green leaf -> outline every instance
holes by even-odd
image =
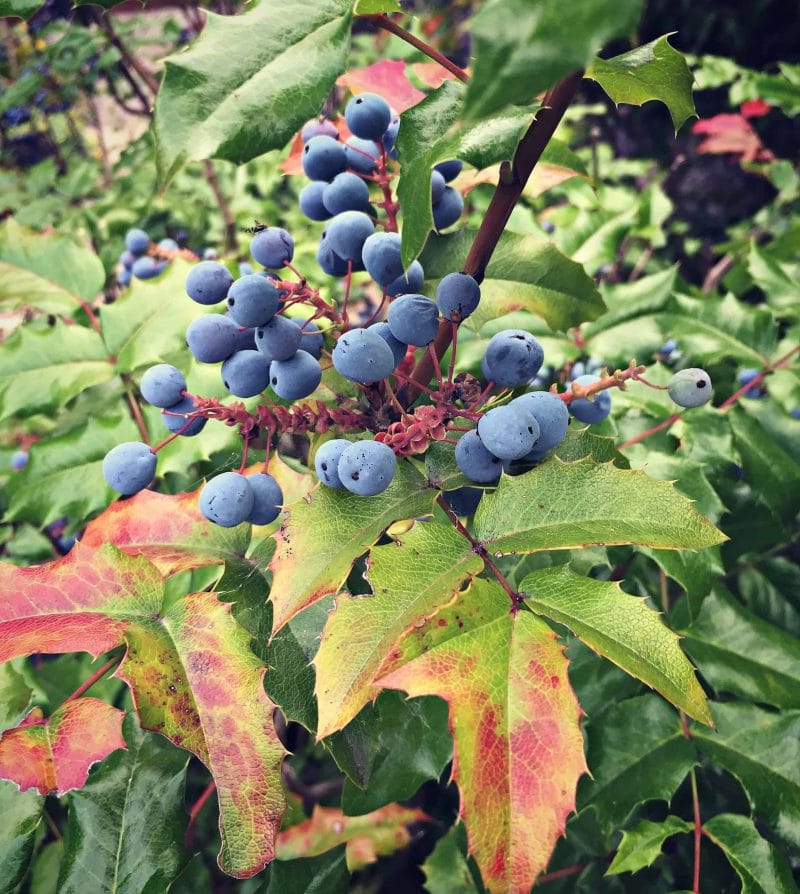
[[[185,331],[191,321],[209,310],[185,296],[184,283],[191,265],[179,259],[174,259],[165,273],[151,281],[134,280],[123,296],[115,302],[102,308],[101,318],[103,336],[109,354],[115,358],[116,366],[120,372],[131,372],[144,366],[163,361],[175,353],[185,349]]]
[[[45,799],[33,790],[21,793],[14,783],[0,780],[0,842],[0,894],[13,894],[27,872],[32,855]]]
[[[738,779],[745,791],[754,813],[766,819],[779,835],[795,846],[800,846],[800,712],[786,710],[776,713],[742,703],[715,703],[711,708],[717,727],[716,733],[703,727],[692,728],[693,739],[706,755]]]
[[[589,457],[599,463],[607,463],[612,462],[619,468],[628,469],[629,465],[627,458],[616,449],[616,443],[614,438],[595,434],[590,426],[582,428],[576,427],[574,419],[565,437],[552,453],[564,462],[570,462]]]
[[[322,738],[345,726],[380,691],[373,683],[383,662],[405,630],[425,622],[443,606],[451,601],[465,580],[477,574],[483,567],[482,561],[472,550],[469,542],[453,526],[428,523],[417,523],[395,543],[371,549],[368,562],[367,580],[372,589],[372,596],[339,595],[323,632],[321,644],[314,661],[317,677],[316,692],[319,714],[318,737]]]
[[[527,311],[542,317],[553,330],[565,331],[586,321],[596,319],[603,311],[605,306],[595,284],[580,265],[566,257],[553,243],[532,236],[504,233],[486,270],[486,277],[481,285],[481,303],[465,324],[477,331],[488,321],[514,311]],[[462,268],[475,234],[474,230],[465,228],[446,236],[431,235],[421,259],[427,279],[438,279],[450,272]]]
[[[397,192],[404,219],[402,238],[402,257],[406,268],[417,257],[434,225],[431,207],[431,170],[437,162],[460,158],[479,170],[497,162],[511,159],[518,143],[532,119],[532,110],[510,112],[481,122],[478,126],[458,123],[466,87],[461,82],[447,81],[421,102],[403,113],[397,142],[398,156],[402,166]]]
[[[398,12],[401,13],[406,13],[398,0],[356,0],[353,11],[355,16],[364,15],[387,14]]]
[[[422,866],[425,877],[425,890],[431,894],[479,894],[479,890],[471,874],[467,860],[459,844],[459,840],[463,835],[463,827],[453,827],[437,843],[433,851]]]
[[[578,0],[570,5],[568,16],[559,0],[492,0],[483,4],[470,23],[475,57],[466,100],[465,115],[474,121],[510,104],[529,104],[534,96],[554,85],[560,78],[587,65],[594,54],[613,38],[627,36],[635,29],[642,7],[641,0]]]
[[[16,17],[27,20],[42,6],[42,0],[0,0],[0,17]]]
[[[111,380],[116,373],[101,338],[94,330],[80,326],[58,323],[52,327],[38,329],[25,325],[18,328],[4,344],[0,362],[0,420],[13,415],[24,416],[61,409],[66,403],[88,387]]]
[[[690,832],[693,828],[692,824],[674,815],[668,815],[663,822],[654,822],[643,820],[631,828],[623,831],[620,844],[606,875],[613,875],[625,872],[634,873],[650,865],[660,856],[662,847],[666,839],[680,833]]]
[[[400,460],[393,482],[385,492],[368,500],[346,492],[319,487],[305,500],[297,501],[287,512],[287,517],[276,536],[277,548],[270,566],[273,576],[271,597],[274,613],[274,624],[276,631],[298,612],[322,598],[339,590],[356,558],[372,545],[389,525],[399,519],[412,518],[430,513],[435,492],[411,464]]]
[[[153,125],[159,180],[164,186],[186,161],[210,158],[224,159],[241,164],[272,149],[281,149],[306,120],[318,113],[336,79],[343,72],[349,47],[352,0],[322,0],[313,4],[292,0],[280,3],[265,0],[241,15],[227,16],[208,13],[205,29],[191,48],[166,59],[164,78],[156,101]]]
[[[681,650],[678,636],[661,621],[659,614],[647,606],[644,600],[625,593],[618,583],[595,580],[575,574],[566,566],[544,569],[526,576],[519,588],[527,597],[526,602],[534,611],[566,626],[590,647],[654,689],[692,717],[710,724],[711,719],[705,695],[696,678],[692,666]]]
[[[17,726],[27,712],[33,692],[23,676],[10,662],[2,662],[0,666],[0,733]]]
[[[315,857],[285,861],[275,860],[269,868],[269,882],[264,894],[346,894],[350,888],[350,876],[346,862],[346,847],[342,845]]]
[[[796,317],[800,293],[796,279],[779,261],[772,257],[755,242],[752,242],[747,262],[747,269],[756,284],[765,292],[767,303],[777,311],[784,313],[793,313]]]
[[[663,309],[674,290],[677,277],[677,266],[672,266],[660,272],[642,277],[636,281],[603,286],[601,291],[607,310],[602,316],[587,325],[582,331],[588,340],[625,322]]]
[[[677,712],[655,695],[644,695],[623,701],[598,718],[591,720],[588,727],[588,763],[592,779],[584,778],[579,785],[578,802],[580,810],[593,809],[600,825],[606,834],[621,826],[637,805],[653,799],[669,801],[686,775],[696,762],[694,748],[682,733]]]
[[[9,505],[6,517],[10,520],[26,520],[42,526],[64,516],[74,519],[85,519],[93,512],[106,506],[110,501],[112,494],[102,475],[102,461],[106,453],[120,442],[140,440],[140,434],[129,416],[92,418],[80,426],[62,435],[58,435],[32,445],[28,464],[23,471],[15,476],[8,486]]]
[[[700,609],[703,601],[720,575],[724,573],[719,547],[713,547],[697,552],[683,550],[642,549],[644,553],[650,556],[662,570],[686,591],[690,616],[694,617]]]
[[[69,822],[65,838],[65,853],[59,880],[59,894],[75,894],[86,891],[88,880],[98,890],[135,894],[145,891],[166,890],[189,859],[183,843],[188,819],[183,807],[187,754],[172,746],[157,734],[142,732],[129,715],[123,727],[128,747],[115,752],[92,771],[85,787],[70,794]]]
[[[105,280],[105,273],[100,259],[87,247],[71,236],[54,233],[40,234],[19,224],[12,218],[7,218],[0,226],[0,304],[11,307],[30,306],[44,312],[71,315],[80,308],[81,302],[94,300]],[[0,12],[0,15],[18,15],[28,17],[24,12]]]
[[[798,889],[787,861],[772,845],[761,836],[750,818],[735,814],[719,814],[706,822],[703,827],[705,834],[722,850],[742,881],[742,894],[796,894]]]
[[[704,676],[717,692],[730,692],[747,699],[786,708],[800,708],[800,658],[796,638],[754,615],[738,603],[727,590],[718,586],[704,601],[698,615],[684,632],[686,649],[698,666]]]
[[[627,103],[640,106],[651,100],[661,101],[668,107],[676,132],[689,117],[696,116],[692,95],[693,76],[683,55],[669,44],[668,34],[623,54],[607,59],[595,58],[586,70],[586,76],[598,82],[615,104]]]
[[[45,845],[37,854],[31,871],[30,894],[58,894],[58,879],[64,854],[63,840],[54,840]]]
[[[651,479],[640,471],[621,470],[609,463],[600,465],[589,459],[566,463],[554,457],[537,468],[519,477],[503,476],[497,488],[482,499],[475,516],[474,536],[494,551],[505,553],[581,547],[592,544],[607,545],[629,543],[678,549],[696,549],[722,542],[724,536],[696,511],[688,500],[677,492],[671,483]]]

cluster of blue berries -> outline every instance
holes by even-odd
[[[166,258],[158,258],[149,253],[152,245],[150,237],[143,229],[133,228],[126,233],[125,240],[125,248],[119,257],[119,266],[117,272],[117,284],[122,287],[129,285],[133,277],[143,280],[154,278],[162,272],[169,262]],[[174,239],[164,238],[157,245],[157,252],[169,253],[179,250],[179,245]]]

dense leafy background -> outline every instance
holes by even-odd
[[[800,110],[800,21],[777,30],[769,1],[733,17],[726,3],[578,3],[569,23],[560,3],[491,0],[470,20],[473,3],[415,3],[410,27],[474,72],[470,86],[434,79],[421,54],[352,16],[351,3],[281,4],[281,19],[267,0],[245,11],[227,3],[180,13],[115,14],[48,3],[0,2],[3,23],[0,266],[0,499],[4,581],[0,636],[0,768],[12,779],[20,748],[37,747],[43,779],[59,783],[60,757],[81,738],[68,697],[123,640],[139,643],[118,677],[106,676],[90,692],[113,712],[86,783],[42,784],[47,796],[0,781],[0,892],[85,891],[88,877],[102,890],[141,892],[480,891],[506,884],[491,854],[537,831],[512,866],[523,875],[546,827],[558,841],[543,891],[666,892],[692,889],[694,786],[702,819],[702,890],[794,892],[800,872],[800,552],[800,381],[797,357],[770,374],[760,391],[719,409],[737,390],[742,369],[765,369],[800,341],[798,121]],[[487,496],[472,527],[535,611],[511,619],[501,594],[434,502],[427,478],[449,489],[462,485],[447,450],[433,451],[374,502],[330,500],[291,457],[276,470],[291,506],[287,527],[209,539],[184,493],[234,460],[238,440],[224,425],[170,445],[159,459],[161,496],[114,504],[99,469],[109,447],[139,436],[129,408],[144,369],[161,359],[181,366],[193,391],[221,394],[213,372],[187,361],[182,332],[199,309],[181,297],[186,262],[178,257],[158,280],[119,290],[113,272],[126,229],[136,224],[198,252],[213,246],[236,268],[254,217],[292,230],[300,269],[311,271],[319,230],[299,215],[289,142],[341,73],[386,58],[400,65],[344,75],[341,84],[383,77],[408,107],[399,146],[405,254],[422,257],[430,285],[460,263],[486,210],[497,171],[538,109],[536,94],[577,66],[588,78],[512,218],[487,273],[484,304],[460,336],[459,366],[476,373],[487,337],[507,326],[527,327],[543,342],[552,379],[563,383],[573,362],[593,356],[616,368],[637,357],[658,385],[679,365],[705,365],[716,386],[715,404],[669,422],[675,407],[658,391],[635,387],[615,394],[613,416],[596,432],[572,431],[555,459]],[[208,630],[221,642],[225,699],[207,716],[198,678],[153,679],[145,641],[161,643],[173,664]],[[427,168],[456,153],[475,169],[463,175],[468,217],[455,235],[429,235]],[[552,716],[560,762],[536,754],[549,813],[517,798],[530,767],[507,743],[525,732],[507,705],[520,702],[523,716]],[[283,717],[253,764],[270,786],[230,787],[225,761],[211,753],[225,737],[249,738],[273,702]],[[27,587],[36,595],[37,566],[67,552],[55,569],[105,575],[103,588],[69,590],[78,601],[21,612]],[[272,866],[251,880],[235,881],[216,866],[244,875],[263,861],[264,817],[276,822],[282,783],[289,799]],[[476,717],[493,716],[501,729],[493,776],[470,737]],[[187,841],[187,816],[213,776],[224,793],[221,826],[215,797],[204,802]],[[111,581],[158,614],[156,623],[109,598]],[[561,682],[555,696],[521,672],[534,666]],[[24,472],[10,470],[10,456],[22,446],[31,454]],[[451,773],[456,780],[471,829],[471,857]],[[556,784],[581,772],[576,802]],[[358,13],[393,12],[398,4],[361,2]],[[158,439],[159,416],[146,409],[144,421]],[[168,55],[149,137],[154,91]],[[167,720],[166,737],[140,729]]]

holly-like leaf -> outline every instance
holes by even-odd
[[[796,894],[798,889],[788,862],[772,845],[761,836],[750,818],[735,814],[719,814],[706,822],[702,828],[708,838],[720,847],[742,881],[742,894]]]
[[[17,727],[6,731],[0,739],[0,777],[13,781],[24,791],[33,788],[41,794],[57,793],[62,794],[82,786],[87,778],[90,766],[104,758],[114,750],[126,747],[121,732],[123,712],[96,698],[80,698],[66,703],[45,719],[40,708],[34,708]]]
[[[431,206],[431,170],[436,163],[451,159],[460,159],[479,169],[512,157],[520,138],[532,120],[532,110],[514,111],[493,117],[477,126],[458,123],[465,90],[461,82],[447,81],[418,105],[403,114],[397,142],[398,157],[402,167],[397,189],[398,197],[404,216],[402,239],[402,258],[406,268],[420,252],[434,224]]]
[[[190,322],[209,310],[186,297],[184,287],[186,276],[192,265],[177,257],[169,265],[167,271],[156,279],[145,281],[134,278],[129,289],[115,303],[103,307],[101,311],[102,334],[109,354],[113,356],[118,372],[130,372],[167,359],[185,347],[185,332]]]
[[[664,103],[669,110],[676,132],[688,118],[696,115],[692,95],[693,76],[683,55],[669,44],[668,34],[623,54],[607,59],[595,58],[586,71],[586,76],[598,82],[616,105],[623,103],[641,105],[652,100],[658,100]]]
[[[474,63],[466,100],[465,115],[472,119],[482,118],[510,104],[529,104],[534,96],[554,85],[560,78],[587,65],[594,54],[613,38],[627,36],[634,30],[642,9],[642,0],[579,0],[570,5],[569,15],[565,17],[563,5],[556,0],[489,0],[470,21],[474,51]]]
[[[696,763],[695,751],[688,739],[683,736],[677,712],[653,694],[624,700],[590,722],[588,729],[588,763],[592,778],[584,778],[579,789],[578,803],[581,810],[592,808],[601,827],[607,834],[622,825],[636,805],[655,799],[669,801],[689,771]]]
[[[660,855],[664,842],[674,835],[692,831],[692,824],[674,815],[669,815],[661,822],[642,820],[630,829],[623,830],[621,842],[606,875],[612,875],[628,872],[634,873],[652,864]]]
[[[420,809],[391,804],[368,814],[357,817],[350,817],[343,814],[340,808],[331,808],[315,805],[311,818],[300,824],[282,831],[277,839],[276,856],[277,860],[291,860],[303,857],[314,857],[345,842],[348,868],[352,871],[362,868],[382,856],[389,855],[407,845],[411,839],[408,827],[412,824],[428,820],[428,816]]]
[[[451,526],[426,523],[416,525],[393,544],[371,549],[366,577],[372,589],[372,596],[352,596],[340,594],[323,632],[321,644],[314,661],[317,679],[316,688],[319,716],[317,735],[322,738],[345,726],[380,691],[373,682],[386,656],[406,629],[425,622],[442,607],[451,601],[465,579],[477,574],[483,567],[480,559],[471,549],[470,543]]]
[[[486,322],[515,311],[528,311],[541,317],[554,330],[565,331],[586,321],[596,319],[605,309],[600,293],[581,265],[567,258],[553,243],[531,236],[507,233],[502,236],[489,264],[481,288],[481,301],[479,307],[468,319],[466,325],[478,331]],[[428,280],[437,280],[453,270],[461,270],[476,231],[466,228],[447,236],[431,235],[421,259]]]
[[[94,330],[80,326],[58,323],[52,327],[40,329],[25,325],[18,328],[4,344],[0,362],[0,420],[12,416],[26,416],[41,412],[51,412],[61,409],[67,402],[87,388],[110,380],[116,375],[101,338]]]
[[[798,301],[800,297],[796,278],[791,272],[791,268],[787,269],[776,259],[770,255],[754,241],[751,245],[747,263],[748,271],[755,282],[765,293],[769,305],[782,314],[797,314]]]
[[[298,612],[327,595],[338,592],[356,558],[375,542],[388,525],[399,519],[416,517],[430,512],[435,493],[410,463],[400,461],[393,482],[385,492],[368,500],[343,491],[319,487],[309,495],[308,500],[297,501],[287,512],[287,517],[276,536],[277,546],[270,568],[273,574],[271,599],[274,611],[274,628],[278,629]]]
[[[724,536],[692,507],[691,502],[676,491],[671,483],[651,479],[642,472],[618,469],[612,463],[598,464],[589,459],[566,463],[555,457],[528,473],[517,477],[503,476],[497,488],[482,499],[475,516],[475,537],[487,543],[491,549],[505,553],[582,547],[587,545],[631,543],[675,549],[697,549],[723,542]]]
[[[292,860],[287,862],[275,861],[269,868],[269,883],[264,894],[347,894],[350,890],[350,874],[347,867],[345,849],[343,845],[318,856]]]
[[[432,894],[478,894],[478,889],[464,854],[459,844],[460,832],[463,827],[453,827],[437,843],[435,848],[422,867],[425,874],[425,890]]]
[[[785,708],[800,708],[800,660],[796,639],[748,611],[724,588],[718,587],[706,597],[696,618],[684,633],[685,648],[699,666],[704,676],[717,692],[730,692],[748,699]]]
[[[411,83],[406,73],[406,63],[401,60],[383,59],[377,62],[362,68],[349,70],[338,78],[337,84],[346,87],[354,94],[367,91],[381,96],[400,114],[425,99],[425,94]],[[360,14],[356,8],[355,15]]]
[[[166,601],[163,581],[156,568],[143,557],[129,557],[109,544],[93,549],[79,542],[67,556],[48,565],[23,568],[0,564],[0,661],[24,654],[82,651],[97,655],[125,642],[127,653],[116,674],[130,686],[143,728],[160,732],[201,759],[215,778],[220,805],[221,867],[230,874],[243,878],[259,871],[273,858],[274,840],[285,804],[280,781],[280,766],[284,752],[272,725],[273,706],[263,690],[263,668],[248,647],[248,634],[231,619],[230,605],[221,603],[213,593],[196,593]]]
[[[388,14],[397,12],[404,13],[405,11],[398,0],[356,0],[354,10],[354,15],[365,15]]]
[[[460,814],[466,823],[470,846],[489,892],[527,891],[546,864],[574,803],[575,784],[585,768],[577,702],[567,679],[567,660],[551,629],[528,610],[510,614],[507,595],[495,584],[477,578],[469,589],[425,624],[410,628],[385,663],[379,684],[404,690],[411,695],[438,695],[448,701],[455,742],[454,774],[461,796]]]
[[[796,846],[800,846],[800,711],[788,710],[776,713],[742,703],[714,703],[713,713],[717,728],[716,732],[700,727],[693,729],[693,738],[706,755],[738,779],[745,791],[754,813],[765,818],[777,833]]]
[[[105,278],[102,262],[89,248],[81,244],[72,236],[53,233],[37,233],[19,224],[12,218],[7,218],[0,226],[0,305],[13,307],[29,306],[46,313],[73,315],[79,309],[82,302],[92,301],[102,288]],[[18,15],[26,17],[23,12],[7,12],[0,15]]]
[[[343,72],[349,46],[352,0],[322,0],[312,5],[294,0],[278,4],[271,0],[266,0],[239,15],[225,16],[208,13],[205,29],[190,49],[169,57],[156,103],[153,125],[159,179],[164,186],[186,161],[217,157],[241,164],[272,149],[281,149],[305,121],[318,113],[337,77]]]
[[[183,841],[188,817],[183,807],[187,753],[169,745],[162,737],[139,730],[132,717],[127,717],[123,727],[127,748],[111,755],[91,773],[86,785],[69,796],[69,819],[65,840],[65,849],[58,890],[64,894],[77,894],[86,890],[87,878],[100,890],[131,894],[149,890],[166,890],[188,860]]]
[[[13,783],[0,780],[0,842],[0,894],[12,894],[27,873],[33,852],[38,830],[42,820],[42,811],[44,800],[39,794],[32,790],[22,793]]]
[[[21,673],[10,663],[1,663],[0,668],[0,735],[7,729],[17,726],[22,719],[31,701],[32,690]]]
[[[553,454],[566,463],[589,457],[599,463],[613,462],[618,468],[628,469],[630,465],[626,457],[616,449],[616,442],[614,438],[595,434],[590,426],[582,428],[577,427],[574,422],[569,427],[565,437],[558,446],[554,449]]]
[[[645,602],[624,592],[618,583],[596,580],[575,574],[566,565],[558,568],[543,569],[527,576],[519,587],[527,597],[526,603],[536,612],[567,626],[585,643],[635,677],[643,681],[691,716],[710,724],[711,719],[705,695],[695,676],[693,668],[680,648],[678,636],[661,621],[659,614],[648,607]]]

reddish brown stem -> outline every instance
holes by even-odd
[[[98,10],[92,10],[93,17],[110,42],[119,52],[125,66],[138,74],[154,95],[158,92],[158,81],[154,74],[131,53],[114,29],[107,14]]]
[[[135,421],[143,442],[149,445],[150,441],[150,435],[139,404],[136,397],[128,384],[126,388],[126,395],[128,400],[132,415]]]
[[[458,79],[464,82],[468,82],[468,75],[465,71],[439,52],[419,38],[412,34],[386,15],[379,15],[363,16],[374,21],[383,29],[395,35],[416,48],[450,72]]]
[[[577,874],[586,868],[585,864],[577,864],[541,876],[534,882],[534,887]]]
[[[700,894],[701,839],[702,839],[702,825],[696,776],[695,769],[690,769],[690,780],[692,793],[694,832],[694,853],[693,876],[693,885],[692,890],[693,894]]]
[[[659,423],[631,438],[619,445],[618,449],[624,449],[642,441],[654,434],[670,427],[681,418],[681,414],[674,414]]]
[[[99,334],[101,333],[101,326],[98,318],[87,301],[81,301],[80,305],[86,314],[93,329]]]
[[[62,704],[65,704],[80,697],[97,682],[112,668],[119,664],[120,658],[116,657],[110,659],[99,668],[88,678],[72,693],[66,698]]]
[[[800,344],[773,363],[767,365],[761,373],[749,382],[740,388],[725,401],[720,406],[719,410],[725,410],[751,389],[757,387],[773,370],[781,368],[786,365],[791,358],[800,351]]]
[[[189,812],[189,819],[185,839],[187,848],[193,847],[194,831],[197,819],[202,809],[214,792],[216,788],[215,782],[211,780],[192,806]]]

